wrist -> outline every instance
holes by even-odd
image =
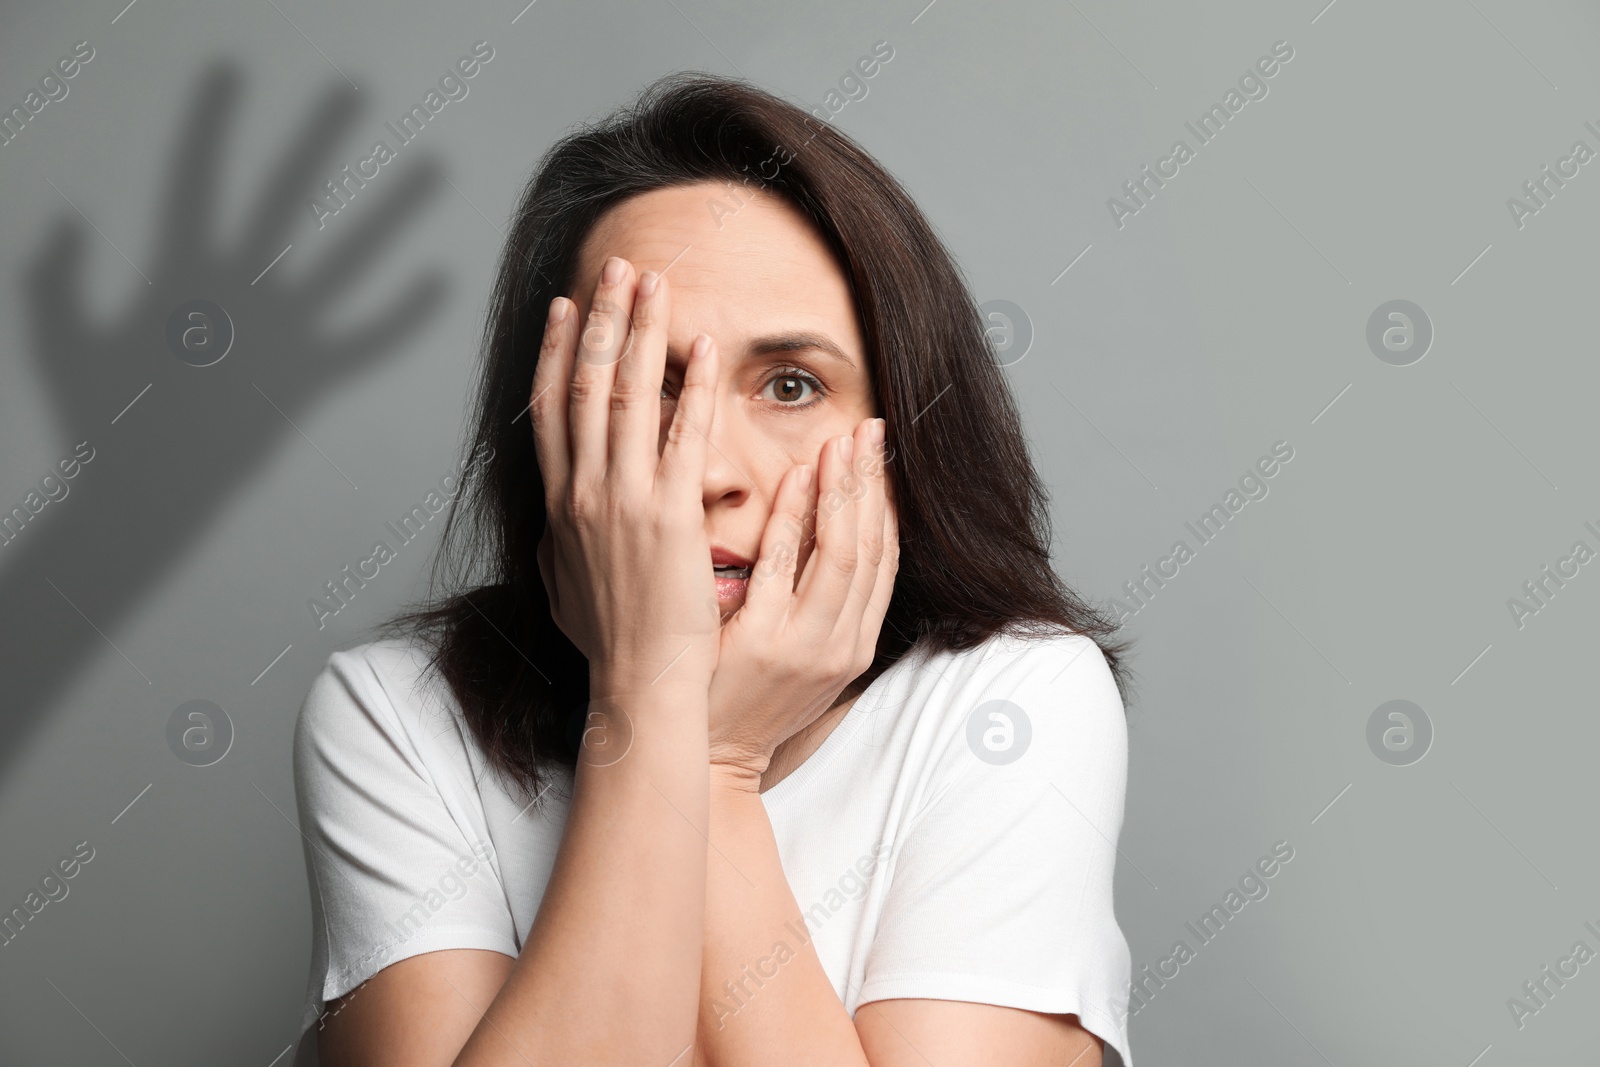
[[[582,714],[578,762],[601,768],[621,763],[626,755],[653,765],[658,761],[681,762],[686,771],[707,758],[708,694],[703,690],[663,679],[654,686],[627,677],[591,672],[590,689]]]
[[[704,705],[709,703],[710,680],[699,678],[682,664],[665,672],[646,673],[613,665],[590,665],[589,672],[589,695],[591,700],[608,700],[626,703],[648,702],[653,704]]]
[[[709,769],[712,790],[725,793],[758,795],[767,760],[753,761],[746,760],[730,761],[713,757]]]

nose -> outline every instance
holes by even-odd
[[[749,454],[750,434],[743,432],[739,413],[726,404],[718,403],[715,408],[707,436],[705,468],[703,479],[703,506],[709,514],[716,507],[736,507],[746,502],[754,491],[754,457]]]

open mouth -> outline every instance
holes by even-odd
[[[715,578],[719,581],[747,581],[751,575],[752,561],[748,558],[743,556],[722,546],[713,544],[710,552]]]
[[[711,553],[716,593],[719,600],[730,604],[742,601],[747,594],[753,563],[748,558],[721,546],[713,545]]]

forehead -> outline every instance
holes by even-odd
[[[725,343],[740,334],[802,328],[825,330],[845,351],[860,355],[861,343],[849,284],[821,234],[797,207],[783,197],[738,184],[697,183],[654,190],[634,196],[610,209],[595,225],[580,249],[573,298],[586,310],[604,258],[614,254],[630,260],[638,271],[666,271],[673,306],[671,333],[708,331]]]

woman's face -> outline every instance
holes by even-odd
[[[580,250],[573,299],[583,323],[603,264],[612,254],[630,261],[636,270],[663,273],[671,303],[659,449],[672,419],[690,345],[701,331],[717,342],[719,379],[703,484],[706,527],[712,549],[754,563],[782,476],[797,464],[817,466],[822,446],[877,415],[853,301],[846,279],[825,243],[801,212],[781,196],[711,183],[698,183],[640,193],[608,211],[596,224]],[[725,619],[743,603],[745,582],[718,580],[718,597]],[[799,564],[804,566],[811,545],[802,543]]]

